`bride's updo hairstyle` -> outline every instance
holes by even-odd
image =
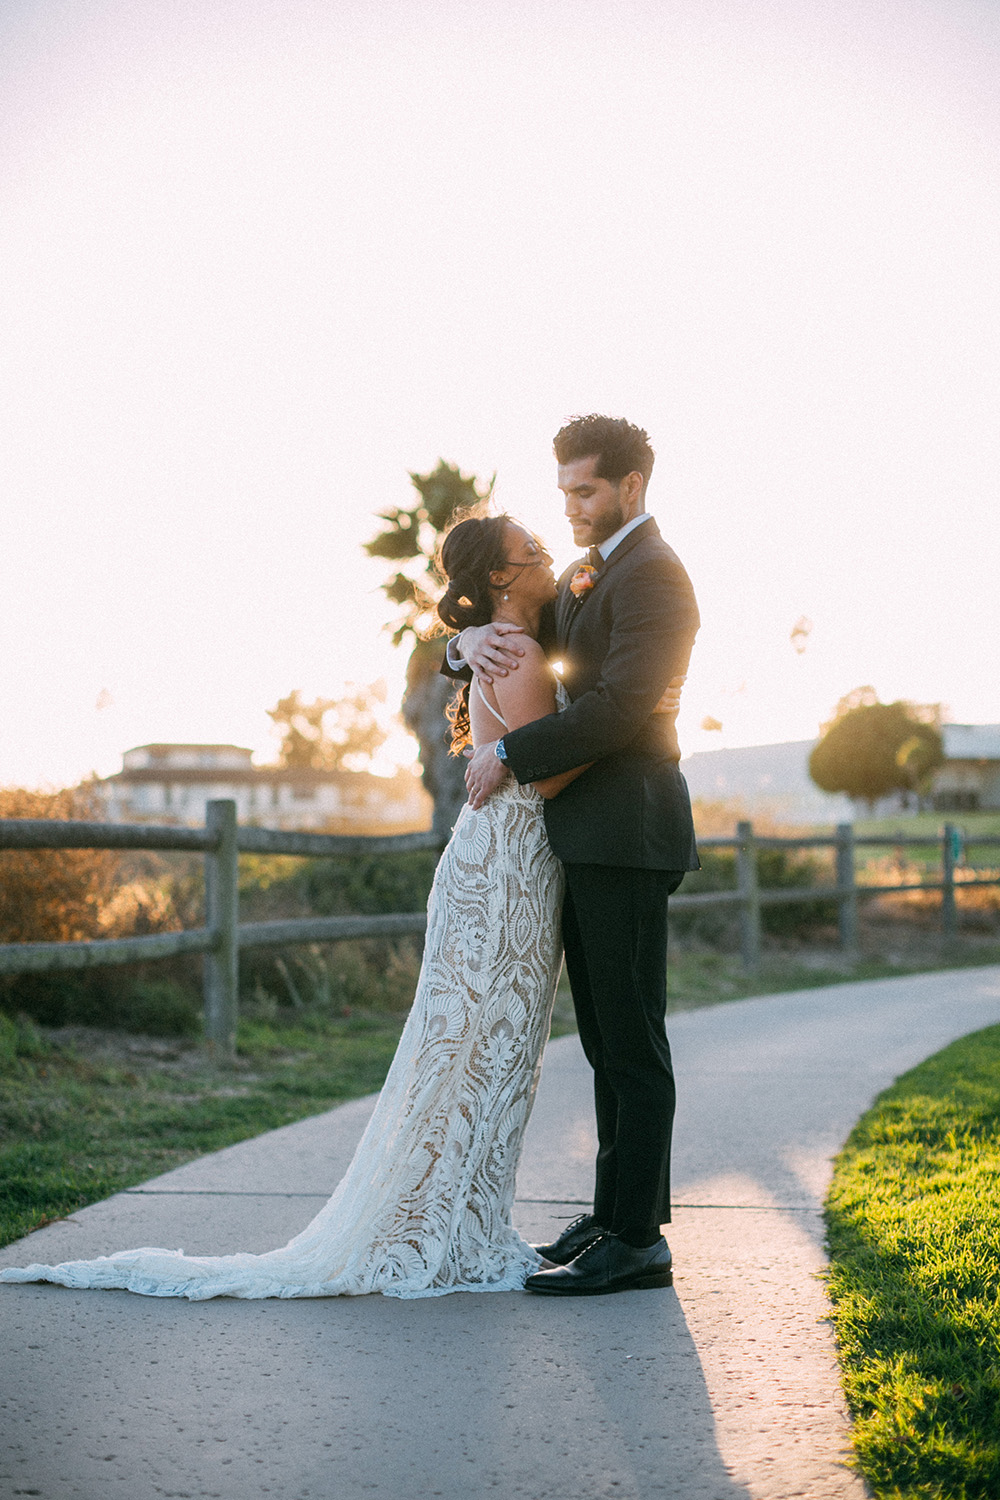
[[[438,614],[444,624],[456,632],[469,626],[487,624],[492,620],[496,594],[490,584],[490,573],[503,570],[506,562],[506,529],[510,517],[502,514],[494,516],[471,516],[458,522],[444,535],[439,554],[439,569],[448,581],[446,591],[438,605]]]
[[[438,567],[447,581],[447,588],[437,607],[438,615],[444,625],[455,631],[490,623],[493,617],[497,591],[490,583],[490,573],[503,571],[506,561],[506,529],[511,519],[505,514],[491,516],[471,516],[458,522],[445,535],[438,554]],[[448,710],[452,728],[451,753],[458,755],[469,742],[471,731],[468,706],[468,688],[466,684]]]

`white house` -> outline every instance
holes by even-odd
[[[294,830],[365,831],[376,828],[399,832],[430,827],[431,804],[416,775],[404,770],[391,779],[361,773],[254,766],[250,749],[227,744],[150,744],[125,751],[121,771],[96,783],[110,821],[134,821],[197,826],[204,823],[206,803],[213,799],[235,799],[239,823]]]
[[[941,727],[945,764],[934,774],[933,797],[935,809],[945,811],[1000,810],[1000,724],[946,724]]]

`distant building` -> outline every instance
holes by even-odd
[[[935,773],[932,796],[935,809],[945,811],[1000,810],[1000,724],[979,725],[959,724],[944,724],[941,730],[946,763]]]
[[[294,830],[365,831],[379,827],[398,832],[430,827],[432,805],[418,778],[406,770],[389,779],[361,773],[254,766],[250,749],[227,744],[150,744],[125,751],[122,770],[96,783],[111,822],[151,822],[197,826],[204,823],[206,802],[227,797],[236,802],[239,823]]]
[[[822,792],[809,777],[808,760],[816,740],[804,740],[698,752],[682,760],[680,768],[686,779],[692,798],[705,802],[733,802],[747,817],[764,816],[786,824],[834,823],[851,820],[854,815],[853,803],[845,796]]]
[[[855,803],[844,795],[823,793],[809,778],[808,763],[815,739],[694,753],[681,762],[681,769],[695,800],[737,803],[747,816],[765,815],[790,824],[835,823],[871,814],[864,802]],[[945,763],[934,775],[930,795],[934,809],[944,812],[1000,809],[1000,725],[944,724],[941,729]],[[918,811],[917,798],[896,794],[877,801],[873,812],[880,817]]]

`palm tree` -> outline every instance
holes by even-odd
[[[442,459],[433,471],[424,475],[409,473],[418,500],[411,509],[395,508],[379,515],[385,525],[364,547],[370,556],[385,558],[402,566],[381,586],[389,599],[401,612],[390,626],[394,646],[410,635],[413,639],[402,706],[403,721],[419,743],[423,783],[434,802],[433,830],[444,840],[448,836],[466,797],[463,759],[449,754],[450,731],[444,711],[455,689],[439,672],[443,646],[429,635],[437,622],[435,607],[443,585],[435,565],[435,554],[441,536],[459,512],[482,505],[491,496],[495,476],[485,485]]]

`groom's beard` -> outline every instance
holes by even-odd
[[[624,525],[626,520],[620,503],[614,502],[606,512],[584,523],[583,528],[574,527],[574,540],[577,545],[588,547],[597,546],[610,537]],[[582,528],[583,534],[577,534]]]

